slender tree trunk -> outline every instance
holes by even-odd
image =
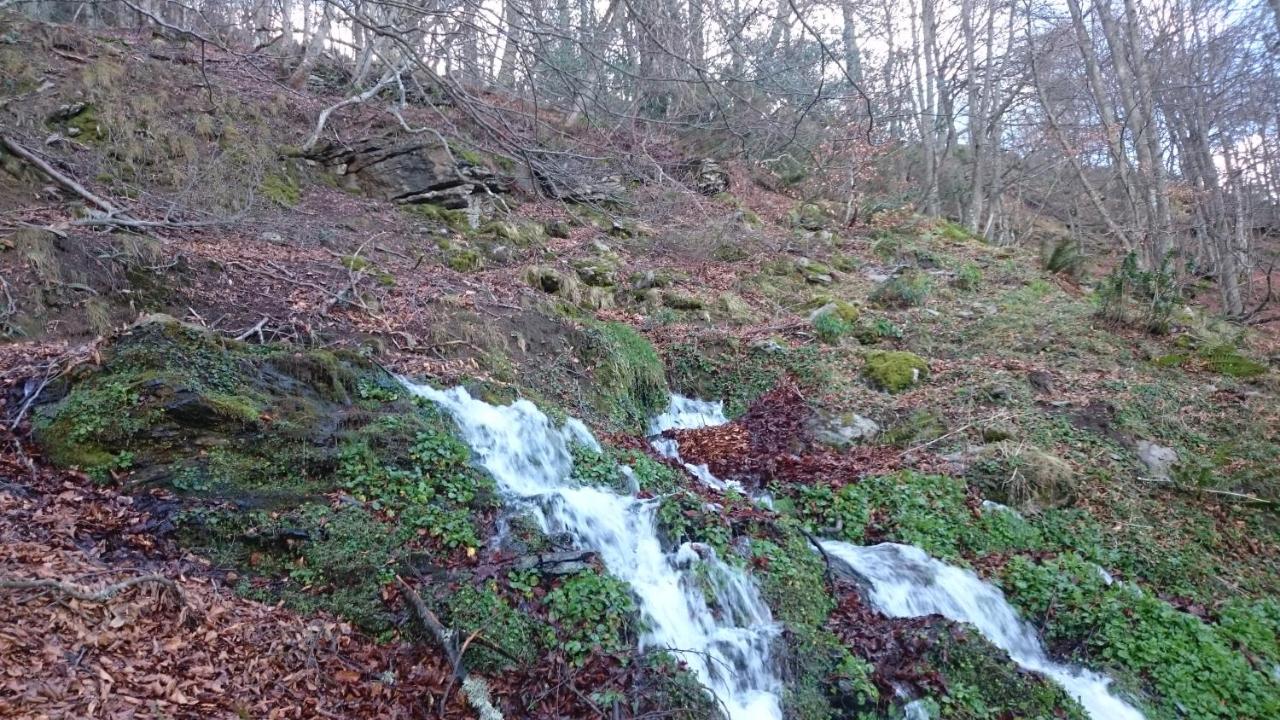
[[[330,6],[326,3],[321,20],[314,35],[309,38],[303,58],[297,67],[287,80],[287,85],[296,90],[304,87],[311,72],[321,56],[329,36],[331,21],[331,13]]]

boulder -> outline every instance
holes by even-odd
[[[1170,479],[1172,470],[1179,460],[1177,452],[1172,448],[1159,445],[1146,440],[1140,440],[1137,444],[1136,451],[1139,458],[1145,467],[1148,475],[1151,479],[1166,481]]]
[[[927,377],[929,370],[927,362],[916,354],[904,351],[871,351],[866,357],[864,374],[873,385],[882,390],[893,393],[907,389],[917,384]]]
[[[821,443],[838,448],[844,448],[857,443],[869,441],[879,434],[881,429],[878,423],[871,419],[852,412],[817,418],[813,430],[814,439]]]

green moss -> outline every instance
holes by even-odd
[[[89,103],[83,110],[66,120],[64,124],[69,132],[67,134],[82,142],[97,143],[102,141],[107,137],[101,122],[96,107]]]
[[[302,194],[300,185],[290,172],[286,170],[280,170],[266,174],[262,179],[258,189],[260,194],[268,200],[286,208],[293,207],[301,201]]]
[[[964,264],[956,271],[956,275],[952,283],[957,289],[968,291],[976,291],[981,287],[983,279],[983,273],[980,267],[976,263],[969,262]]]
[[[772,388],[785,377],[793,377],[803,388],[819,388],[828,385],[832,379],[833,359],[821,348],[810,346],[794,348],[771,340],[745,346],[731,337],[712,337],[699,343],[678,344],[668,349],[667,354],[672,387],[688,395],[724,401],[727,414],[732,418],[742,414],[752,402]]]
[[[479,587],[465,585],[447,597],[444,617],[450,628],[465,638],[477,633],[486,641],[500,648],[502,652],[497,652],[481,643],[471,643],[464,659],[469,667],[481,672],[494,673],[517,667],[526,668],[534,663],[545,648],[546,634],[529,615],[514,608],[497,592],[497,582],[491,581]]]
[[[906,270],[900,274],[880,284],[869,296],[871,302],[881,307],[890,308],[904,308],[922,305],[932,290],[932,283],[927,274],[914,270]]]
[[[927,657],[927,669],[934,669],[941,678],[945,689],[935,701],[939,716],[959,720],[983,720],[1006,717],[1045,720],[1085,720],[1089,717],[1082,707],[1059,686],[1044,677],[1022,671],[1002,652],[970,628],[932,636]]]
[[[412,204],[404,206],[405,210],[422,219],[441,224],[460,234],[470,234],[475,230],[468,215],[464,210],[450,209],[437,205],[425,204]]]
[[[446,254],[445,262],[446,266],[453,270],[460,272],[473,272],[481,269],[483,265],[483,258],[480,253],[473,249],[468,248],[466,249],[453,249]]]
[[[581,350],[584,357],[595,370],[597,409],[619,427],[639,429],[666,404],[668,394],[664,366],[657,352],[645,337],[629,326],[618,322],[592,323],[585,329],[591,345]]]
[[[834,601],[825,581],[826,567],[820,555],[815,552],[805,537],[794,530],[788,530],[777,542],[754,538],[750,544],[762,595],[779,621],[794,627],[820,627],[834,608]]]
[[[491,529],[497,501],[492,479],[472,466],[469,449],[457,438],[454,424],[432,406],[420,406],[397,391],[399,384],[376,366],[351,353],[244,345],[167,318],[150,318],[107,346],[102,367],[75,380],[65,398],[35,411],[35,436],[53,462],[87,469],[105,478],[112,474],[136,488],[159,485],[171,489],[180,504],[179,535],[185,545],[253,579],[244,589],[267,601],[283,600],[300,609],[333,611],[376,633],[389,633],[394,625],[379,596],[392,562],[410,552],[439,563],[480,544]],[[330,508],[325,493],[346,498],[343,504]]]
[[[916,354],[904,351],[870,351],[866,357],[863,373],[872,384],[878,388],[893,393],[910,388],[928,377],[929,368],[927,362]]]

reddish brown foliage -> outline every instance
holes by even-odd
[[[376,644],[336,619],[324,616],[308,617],[236,597],[199,561],[167,552],[150,536],[140,532],[147,520],[131,499],[91,484],[79,476],[35,469],[9,455],[0,461],[0,575],[6,580],[52,579],[94,591],[126,579],[154,573],[170,579],[181,589],[181,601],[157,584],[136,585],[103,602],[82,601],[49,589],[0,589],[0,713],[6,717],[249,717],[272,718],[331,717],[424,717],[449,684],[450,670],[442,658],[428,649],[403,643]],[[466,717],[463,699],[453,696],[444,717]]]
[[[894,697],[899,687],[913,689],[922,694],[940,693],[945,690],[941,676],[926,662],[926,655],[934,641],[932,636],[947,631],[945,621],[938,616],[904,619],[889,618],[870,606],[855,587],[841,582],[836,588],[839,604],[828,620],[828,626],[855,655],[868,661],[874,668],[872,679],[885,699]]]

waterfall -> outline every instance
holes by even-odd
[[[1005,651],[1018,666],[1048,676],[1079,702],[1093,720],[1143,720],[1143,714],[1108,691],[1109,680],[1094,672],[1057,663],[1049,658],[1033,627],[1021,619],[999,589],[982,581],[973,573],[935,560],[916,547],[890,543],[866,547],[835,541],[821,541],[822,549],[828,556],[846,564],[870,585],[870,599],[877,609],[891,617],[916,617],[937,614],[954,621],[970,624],[995,645]]]
[[[651,446],[664,457],[680,462],[691,475],[707,486],[721,491],[731,488],[741,491],[742,487],[738,482],[723,481],[713,475],[706,464],[692,464],[681,460],[677,440],[661,437],[661,433],[670,429],[695,429],[722,425],[728,422],[723,409],[723,403],[718,401],[707,401],[691,398],[678,394],[673,394],[667,410],[651,420],[648,430]]]
[[[575,485],[571,479],[572,461],[568,446],[575,441],[597,449],[599,445],[581,422],[571,420],[559,429],[530,402],[521,399],[507,406],[493,406],[473,398],[462,387],[445,391],[405,382],[410,391],[439,405],[451,415],[482,466],[490,472],[507,502],[532,506],[545,533],[569,532],[581,546],[597,552],[610,573],[628,583],[636,596],[644,622],[641,648],[664,648],[681,658],[704,686],[723,704],[731,720],[781,720],[780,683],[770,659],[770,647],[779,630],[748,574],[719,560],[709,548],[685,544],[669,554],[662,549],[655,526],[656,504],[601,488]],[[710,592],[695,583],[693,567],[702,563]]]

